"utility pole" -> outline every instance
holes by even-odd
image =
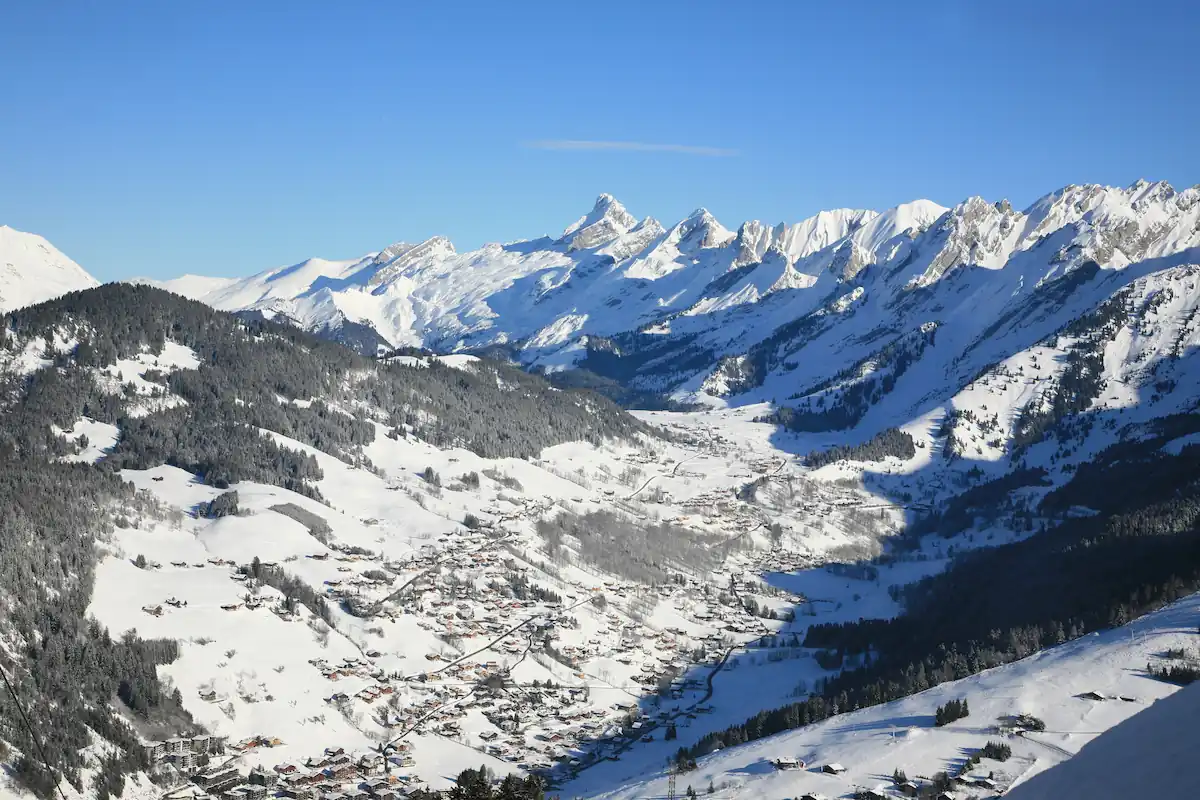
[[[676,800],[676,785],[677,769],[675,765],[672,765],[668,774],[668,787],[667,800]]]

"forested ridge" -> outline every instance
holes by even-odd
[[[155,503],[110,473],[85,465],[66,465],[30,457],[19,464],[0,458],[0,632],[5,646],[0,647],[0,665],[9,676],[25,713],[34,723],[37,742],[31,740],[17,704],[7,691],[0,692],[0,747],[4,741],[16,750],[0,754],[18,781],[43,798],[51,797],[60,776],[80,790],[101,797],[121,786],[123,772],[146,767],[134,731],[112,705],[117,703],[146,730],[186,730],[192,725],[177,692],[167,690],[157,681],[156,666],[175,660],[178,646],[171,640],[144,641],[131,634],[115,639],[86,613],[92,594],[97,538],[103,538],[115,523],[128,524],[129,515],[156,513]],[[104,761],[94,785],[85,787],[78,772],[84,763],[80,750],[90,743],[89,729],[113,743],[122,754]],[[42,759],[43,752],[54,774],[48,773]]]
[[[463,446],[487,457],[537,455],[542,448],[562,442],[636,436],[650,431],[608,400],[590,393],[557,390],[538,378],[500,364],[480,361],[463,371],[435,363],[425,369],[382,364],[289,327],[262,320],[242,320],[152,287],[110,284],[0,316],[0,626],[0,662],[34,724],[37,742],[32,741],[10,694],[0,693],[0,759],[19,783],[48,799],[61,778],[97,798],[119,793],[125,773],[147,767],[129,718],[148,736],[167,736],[193,729],[177,692],[159,684],[155,668],[178,657],[175,641],[143,641],[130,634],[116,640],[87,614],[99,551],[113,526],[164,513],[149,496],[136,494],[119,476],[120,469],[175,464],[220,489],[243,479],[272,483],[319,499],[320,468],[312,456],[283,446],[255,429],[273,430],[353,463],[371,466],[361,451],[382,425],[393,436],[416,436],[440,447]],[[144,372],[150,391],[104,376],[100,370],[145,352],[161,354],[169,341],[192,350],[200,362],[198,368]],[[62,434],[83,417],[116,425],[121,435],[110,453],[97,464],[65,464],[60,459],[78,448]],[[116,746],[116,755],[103,758],[92,786],[80,781],[91,730]],[[235,513],[236,493],[227,493],[205,513]],[[307,605],[303,586],[291,586],[291,596]],[[32,368],[20,359],[30,351],[40,355]]]
[[[607,399],[593,393],[557,390],[538,377],[497,362],[477,361],[468,369],[453,368],[434,361],[425,367],[384,364],[293,328],[263,320],[243,320],[153,287],[111,284],[9,314],[0,324],[19,340],[58,335],[79,340],[74,350],[59,357],[57,366],[104,366],[147,349],[157,354],[168,340],[192,349],[202,362],[197,370],[179,370],[162,377],[164,391],[188,402],[191,411],[156,412],[143,417],[151,429],[132,435],[123,449],[136,463],[158,435],[179,435],[181,425],[245,423],[279,432],[348,459],[375,435],[367,417],[403,430],[439,447],[462,446],[486,457],[531,457],[545,447],[567,441],[627,437],[651,431]],[[86,404],[96,420],[117,422],[121,404],[99,395],[95,387],[75,386],[76,405]],[[201,442],[179,441],[187,449],[204,450]]]

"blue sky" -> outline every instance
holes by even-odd
[[[1022,205],[1068,182],[1127,184],[1141,176],[1186,186],[1200,182],[1200,74],[1193,50],[1200,35],[1200,11],[1183,2],[800,2],[600,2],[590,3],[114,2],[4,3],[0,13],[0,223],[43,234],[99,278],[249,273],[313,256],[348,258],[395,242],[448,234],[459,248],[556,232],[589,209],[597,193],[612,192],[635,214],[671,222],[704,205],[731,228],[748,218],[792,222],[830,206],[882,208],[922,196],[950,205],[973,193]],[[648,147],[553,146],[579,141],[637,143]]]

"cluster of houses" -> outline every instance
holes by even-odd
[[[397,800],[423,785],[416,778],[401,771],[414,765],[407,743],[387,747],[387,757],[376,753],[353,755],[340,748],[327,748],[322,756],[308,759],[304,764],[280,763],[269,769],[260,767],[244,772],[236,757],[190,771],[190,784],[167,792],[163,800],[260,800],[267,797],[291,798],[295,800]]]
[[[930,790],[930,785],[923,785],[913,780],[905,780],[892,785],[889,790],[881,787],[863,788],[856,789],[853,796],[859,800],[894,800],[895,796],[912,797],[927,796],[939,800],[958,800],[960,794],[952,789],[940,790],[933,794],[922,795]],[[1001,786],[997,781],[989,777],[972,776],[964,774],[951,779],[960,790],[972,791],[970,797],[978,797],[976,790],[987,792],[988,796],[1001,793]],[[779,758],[771,763],[779,770],[801,770],[806,768],[806,763],[802,759],[788,758]],[[820,772],[828,775],[839,776],[847,772],[847,768],[838,763],[829,763],[820,767]],[[829,800],[826,796],[818,792],[811,791],[800,795],[799,800]]]
[[[449,646],[424,655],[430,665],[419,675],[388,674],[373,662],[382,654],[368,650],[362,658],[309,661],[331,684],[327,702],[339,706],[354,704],[374,705],[372,718],[386,727],[449,737],[528,770],[570,769],[597,760],[617,744],[653,739],[653,729],[674,719],[675,713],[661,709],[655,717],[643,717],[636,686],[676,701],[702,689],[702,681],[683,677],[702,649],[714,663],[730,642],[761,634],[761,624],[738,607],[720,603],[699,578],[653,589],[633,583],[599,578],[591,590],[610,599],[611,607],[587,606],[586,633],[565,605],[576,605],[590,594],[585,587],[538,589],[533,571],[506,555],[496,524],[541,515],[553,502],[516,495],[494,505],[480,528],[445,534],[401,564],[331,541],[329,550],[309,554],[314,561],[337,561],[337,571],[320,588],[329,600],[358,600],[379,618],[408,616]],[[389,770],[383,775],[343,753],[327,753],[323,761],[277,767],[273,793],[315,800],[388,800],[390,788],[407,784]],[[601,658],[615,674],[610,682],[634,689],[628,702],[595,701],[586,686],[521,687],[521,691],[480,691],[493,677],[507,683],[509,667],[531,655],[556,660],[584,684],[596,682],[584,665]],[[682,504],[727,528],[760,526],[755,511],[723,490],[705,493]],[[674,597],[681,616],[706,629],[699,635],[677,627],[658,629],[614,606],[656,603]],[[234,778],[226,771],[195,783],[215,797],[254,800],[267,778],[253,775]],[[253,609],[269,602],[250,590],[225,610]],[[443,653],[472,651],[486,642],[491,653],[464,659]],[[489,720],[491,728],[481,731],[463,720],[473,712]],[[199,759],[176,756],[174,762],[183,771],[199,767]],[[396,586],[421,575],[402,596],[391,596]],[[393,755],[391,766],[411,766],[411,756]],[[777,469],[777,460],[751,466],[760,473]],[[353,690],[337,691],[340,680],[353,677]],[[235,569],[230,578],[244,583],[248,576]],[[650,456],[638,455],[633,462],[650,464]],[[213,565],[238,565],[210,558]]]

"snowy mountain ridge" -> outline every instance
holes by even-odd
[[[756,300],[773,291],[809,284],[820,263],[809,266],[802,275],[791,271],[791,264],[828,250],[830,264],[837,244],[845,243],[860,261],[871,257],[886,240],[905,230],[927,226],[946,209],[924,200],[883,212],[842,209],[824,212],[793,225],[746,222],[732,233],[702,207],[669,229],[650,216],[640,221],[607,193],[558,237],[489,245],[461,254],[442,236],[418,244],[398,243],[350,261],[312,260],[242,279],[211,279],[186,276],[159,284],[223,310],[258,311],[270,317],[280,314],[313,329],[335,329],[345,321],[369,325],[390,345],[419,345],[445,350],[536,340],[542,343],[521,359],[530,363],[549,361],[547,349],[577,343],[582,336],[615,334],[654,322],[673,313],[702,314]],[[778,262],[779,270],[764,282],[761,276],[752,289],[735,285],[715,296],[705,288],[738,268],[761,264],[766,260]]]
[[[201,279],[190,275],[160,285],[221,309],[284,317],[308,329],[368,349],[413,344],[446,353],[502,345],[525,366],[551,369],[582,367],[635,388],[710,402],[743,404],[790,393],[828,376],[785,375],[795,352],[821,350],[819,329],[838,350],[901,335],[928,322],[948,323],[965,346],[984,347],[996,327],[1021,315],[1023,307],[1085,265],[1099,266],[1105,293],[1087,298],[1093,304],[1125,280],[1108,274],[1156,259],[1175,259],[1200,245],[1200,188],[1177,191],[1167,184],[1141,181],[1123,189],[1095,185],[1069,186],[1044,196],[1023,211],[974,196],[949,209],[923,199],[884,211],[836,209],[790,225],[746,221],[733,233],[702,208],[669,228],[650,216],[640,221],[607,193],[559,236],[500,244],[460,253],[442,236],[418,244],[398,243],[354,260],[313,260],[240,279]],[[806,360],[837,371],[867,352]],[[738,367],[755,364],[752,379],[729,380],[730,358]],[[1057,326],[1069,321],[1069,314],[1050,314]]]

